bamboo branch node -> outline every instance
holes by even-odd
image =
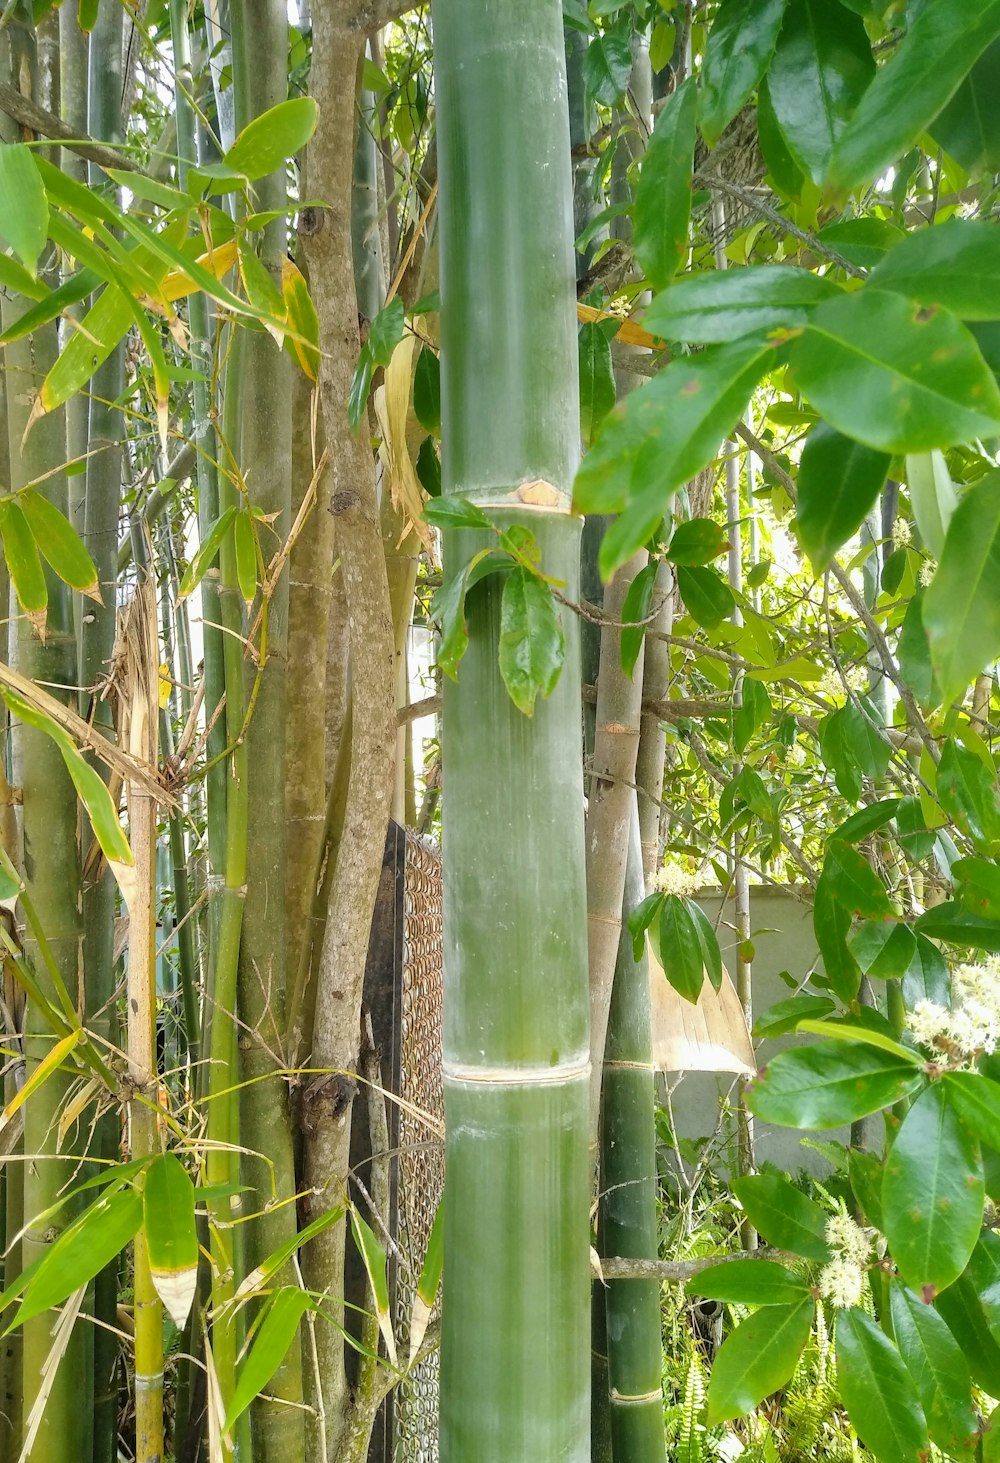
[[[584,1080],[589,1081],[591,1069],[589,1052],[582,1057],[551,1066],[541,1067],[534,1066],[497,1068],[444,1061],[442,1065],[442,1073],[445,1080],[464,1084],[477,1084],[497,1086],[539,1086],[562,1085]]]

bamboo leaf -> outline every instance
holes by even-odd
[[[836,1326],[836,1358],[839,1387],[850,1419],[862,1441],[882,1463],[915,1463],[929,1452],[926,1423],[915,1385],[898,1352],[883,1331],[860,1309],[855,1308],[839,1313]]]
[[[972,1399],[969,1368],[945,1321],[907,1287],[893,1280],[890,1299],[893,1332],[902,1360],[914,1382],[932,1440],[946,1452],[963,1451],[974,1441],[978,1420]]]
[[[325,1211],[281,1245],[247,1275],[240,1284],[233,1299],[238,1302],[260,1290],[272,1276],[278,1273],[298,1249],[331,1225],[338,1223],[344,1218],[345,1206],[339,1205]]]
[[[114,285],[109,285],[67,341],[59,356],[42,383],[33,417],[55,410],[82,389],[127,334],[134,318],[131,304],[123,290]]]
[[[306,145],[315,130],[318,114],[317,104],[311,97],[298,97],[280,103],[253,119],[240,133],[222,158],[225,166],[252,182],[274,172]]]
[[[196,1293],[199,1249],[195,1223],[195,1195],[193,1185],[181,1161],[171,1152],[156,1158],[146,1172],[142,1195],[144,1228],[152,1278],[158,1295],[179,1330],[183,1329]]]
[[[753,1226],[770,1245],[792,1251],[814,1261],[823,1262],[829,1258],[829,1248],[825,1237],[826,1215],[819,1205],[793,1186],[786,1176],[772,1173],[742,1177],[733,1183],[734,1192]]]
[[[40,552],[63,582],[99,603],[103,603],[96,567],[88,550],[69,522],[58,509],[33,488],[21,492],[17,499]]]
[[[282,260],[282,296],[290,331],[285,338],[285,349],[291,353],[309,380],[318,381],[320,367],[319,326],[317,311],[304,276],[291,259],[286,256]]]
[[[923,621],[929,637],[932,661],[945,705],[963,693],[969,682],[1000,654],[1000,473],[995,472],[970,487],[961,498],[950,522],[939,567],[923,601]]]
[[[249,511],[243,510],[236,513],[233,524],[237,578],[241,594],[247,606],[251,605],[256,594],[257,584],[257,562],[253,522]]]
[[[178,591],[178,598],[182,600],[191,594],[209,569],[236,514],[236,507],[231,505],[225,509],[206,534],[182,578]]]
[[[904,1279],[928,1303],[962,1274],[979,1237],[983,1217],[984,1183],[978,1142],[948,1100],[948,1089],[935,1082],[916,1099],[903,1121],[887,1158],[882,1197],[884,1229],[894,1261]]]
[[[443,1197],[438,1206],[428,1241],[425,1257],[413,1304],[410,1326],[410,1345],[409,1364],[412,1366],[418,1354],[437,1298],[443,1265],[444,1225],[444,1202]]]
[[[18,1311],[7,1329],[7,1333],[43,1312],[60,1304],[109,1264],[134,1237],[142,1222],[142,1200],[134,1190],[128,1189],[103,1197],[88,1208],[82,1216],[56,1240],[41,1260],[24,1292]]]
[[[42,302],[47,300],[51,292],[26,269],[9,255],[0,252],[0,285],[13,294],[21,294],[27,298]],[[7,331],[0,335],[0,342],[7,340]]]
[[[356,1244],[363,1260],[375,1303],[377,1319],[392,1366],[398,1367],[395,1340],[391,1320],[387,1276],[386,1252],[370,1227],[358,1212],[356,1206],[351,1205],[350,1213]]]
[[[36,632],[44,640],[46,627],[48,596],[44,573],[35,540],[22,509],[15,498],[1,498],[0,503],[0,530],[7,567],[18,601]]]
[[[740,110],[760,80],[775,48],[787,0],[722,0],[708,36],[701,76],[700,124],[705,141],[711,147]]]
[[[533,716],[537,696],[548,697],[556,686],[565,659],[565,637],[553,597],[548,587],[538,576],[522,566],[516,566],[506,578],[502,592],[499,647],[500,672],[512,701],[527,716]]]
[[[85,1038],[82,1029],[77,1029],[56,1043],[41,1061],[33,1069],[21,1088],[17,1091],[3,1110],[3,1122],[6,1123],[64,1062],[67,1058]]]
[[[281,1287],[273,1294],[246,1358],[239,1372],[223,1425],[223,1433],[229,1434],[237,1420],[264,1389],[282,1362],[294,1338],[304,1314],[311,1306],[310,1295],[296,1287]]]
[[[851,439],[824,422],[820,422],[811,431],[802,452],[798,481],[797,525],[800,542],[817,571],[826,570],[838,549],[854,535],[872,508],[885,481],[891,460],[890,456]]]
[[[0,147],[0,197],[5,201],[0,215],[0,235],[12,248],[33,279],[36,274],[38,261],[45,246],[48,232],[49,206],[43,183],[31,151],[25,143],[6,143]]]
[[[698,101],[694,78],[688,78],[672,95],[660,115],[646,149],[636,190],[634,214],[634,246],[637,259],[654,289],[662,289],[671,281],[687,254]]]
[[[713,1362],[707,1401],[707,1422],[710,1426],[749,1413],[766,1397],[790,1380],[810,1333],[815,1311],[813,1298],[807,1297],[792,1305],[767,1307],[750,1316],[725,1340]]]
[[[952,0],[931,0],[912,12],[904,41],[877,74],[840,137],[830,162],[826,183],[843,194],[872,179],[902,156],[950,99],[983,50],[1000,35],[1000,3],[996,0],[984,0],[967,11],[960,26],[956,26]]]
[[[883,1051],[871,1044],[840,1039],[783,1051],[771,1059],[748,1090],[748,1106],[763,1121],[792,1127],[826,1129],[843,1125],[892,1105],[925,1084],[921,1063],[907,1054],[906,1058]]]
[[[786,1305],[798,1303],[809,1295],[809,1288],[806,1282],[782,1265],[766,1260],[737,1260],[717,1264],[692,1278],[685,1287],[687,1294],[739,1304],[758,1306]]]

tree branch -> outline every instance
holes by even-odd
[[[643,1279],[682,1284],[707,1270],[729,1263],[747,1260],[771,1260],[786,1264],[797,1261],[801,1262],[801,1257],[776,1248],[761,1247],[750,1251],[740,1251],[727,1254],[684,1261],[669,1261],[616,1257],[600,1259],[600,1274],[605,1280],[626,1279]]]
[[[420,7],[412,0],[363,0],[355,6],[349,25],[351,30],[368,35],[399,19],[405,14]]]
[[[54,140],[82,157],[103,167],[120,169],[138,173],[143,171],[139,165],[124,153],[86,136],[80,137],[74,128],[15,89],[0,81],[0,109],[21,126],[43,136]]]

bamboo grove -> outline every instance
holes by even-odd
[[[9,0],[0,14],[0,519],[3,590],[0,900],[4,1088],[0,1138],[0,1459],[359,1463],[386,1459],[385,1404],[427,1356],[439,1354],[442,1463],[666,1463],[665,1409],[682,1389],[660,1335],[665,1282],[729,1308],[698,1424],[753,1442],[746,1416],[792,1381],[814,1334],[832,1332],[841,1407],[856,1443],[885,1463],[997,1455],[989,1411],[1000,1391],[995,1202],[1000,1201],[1000,820],[995,752],[1000,615],[1000,237],[998,227],[1000,0],[442,0],[414,9],[401,0],[145,0]],[[448,1192],[421,1253],[404,1253],[389,1217],[400,1164],[366,979],[391,828],[441,836],[444,892],[443,1126],[418,1109],[419,1149],[444,1147]],[[660,1233],[684,1221],[656,1102],[650,970],[679,1010],[731,999],[758,1039],[805,1036],[739,1089],[730,1187],[740,1214],[738,1255],[715,1267],[660,1254]],[[811,905],[819,957],[772,1011],[753,1011],[754,886],[790,882]],[[754,1161],[754,1122],[853,1134],[820,1200]],[[694,894],[714,882],[733,895],[733,927],[710,922]],[[415,630],[434,646],[421,693]],[[399,1273],[416,1299],[400,1314]]]

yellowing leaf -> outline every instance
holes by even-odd
[[[37,1091],[60,1066],[69,1055],[84,1039],[83,1029],[77,1029],[57,1043],[32,1072],[23,1085],[4,1108],[2,1116],[4,1124],[11,1118],[33,1093]]]

